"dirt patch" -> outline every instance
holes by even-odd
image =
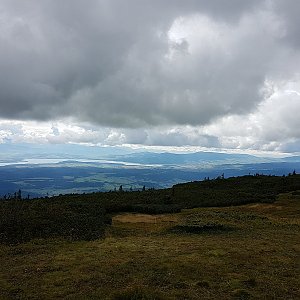
[[[172,215],[153,215],[143,214],[139,214],[125,213],[127,214],[122,214],[114,216],[113,218],[113,222],[115,221],[125,223],[149,223],[168,222],[175,222],[179,219],[176,216]]]

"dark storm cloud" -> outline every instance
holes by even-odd
[[[285,20],[286,26],[286,34],[284,37],[285,42],[289,42],[292,45],[298,48],[300,47],[300,34],[299,36],[300,20],[299,16],[300,8],[300,1],[294,0],[275,0],[272,3],[273,8],[276,12],[279,15]]]
[[[238,0],[224,1],[191,1],[101,0],[30,1],[0,0],[0,118],[47,120],[69,117],[102,125],[117,127],[145,127],[149,125],[171,124],[185,124],[198,125],[205,124],[218,117],[229,114],[243,114],[252,110],[263,98],[262,89],[267,78],[272,78],[278,59],[285,65],[288,76],[294,75],[294,70],[290,61],[281,61],[285,53],[299,42],[296,28],[298,23],[293,6],[298,1],[242,1]]]

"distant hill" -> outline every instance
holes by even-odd
[[[205,164],[209,163],[216,164],[243,163],[260,163],[264,162],[277,161],[277,159],[273,159],[257,157],[252,155],[244,154],[234,154],[214,152],[201,152],[180,154],[172,153],[164,153],[143,152],[141,153],[135,153],[126,155],[118,156],[113,159],[117,160],[131,162],[135,163],[150,164],[176,165],[191,164]]]
[[[292,156],[290,157],[286,157],[281,159],[282,161],[291,162],[300,162],[300,156]]]
[[[0,145],[0,163],[13,163],[28,159],[62,159],[71,160],[82,159],[99,160],[103,159],[142,164],[180,165],[211,164],[217,165],[224,164],[248,164],[274,162],[300,162],[300,156],[295,156],[280,158],[262,157],[246,154],[242,154],[215,152],[208,152],[204,151],[191,153],[184,153],[154,152],[141,149],[136,150],[128,147],[112,147],[86,146],[74,144],[59,145],[59,144],[40,145],[36,144],[25,144],[4,143]]]
[[[51,158],[72,159],[84,159],[82,158],[91,159],[107,159],[117,155],[122,155],[131,153],[136,152],[130,148],[122,147],[108,147],[90,146],[86,146],[74,144],[41,144],[43,145],[35,144],[25,144],[4,143],[0,145],[0,162],[17,162],[24,159],[41,158],[47,159]]]

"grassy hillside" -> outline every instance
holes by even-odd
[[[234,177],[226,179],[217,179],[202,181],[198,181],[175,185],[170,189],[153,190],[126,192],[95,193],[82,195],[67,195],[52,198],[57,201],[74,200],[78,199],[101,202],[108,213],[113,213],[125,211],[130,212],[158,213],[177,212],[181,209],[199,207],[208,207],[238,205],[256,202],[271,203],[275,201],[277,194],[292,191],[300,189],[300,175],[282,177],[274,176],[264,176],[252,176]]]
[[[186,210],[177,214],[151,216],[147,215],[126,213],[118,214],[113,217],[113,224],[106,231],[106,238],[93,241],[73,241],[58,239],[38,239],[14,246],[2,245],[0,249],[0,299],[57,299],[61,298],[74,299],[299,299],[300,295],[299,287],[300,279],[299,259],[300,255],[299,241],[300,225],[300,192],[281,195],[274,204],[252,204],[222,208],[199,208]],[[208,229],[191,234],[177,229],[181,226],[202,226],[206,224],[220,224],[229,230]]]
[[[300,227],[300,176],[278,177],[251,177],[231,178],[231,179],[189,183],[176,186],[172,189],[158,191],[98,193],[85,195],[72,195],[28,201],[5,201],[0,204],[1,213],[0,276],[0,299],[213,299],[300,299],[300,249],[299,245]],[[151,210],[155,212],[168,207],[172,210],[179,207],[181,212],[162,214],[144,214],[138,211]]]
[[[43,199],[25,200],[14,200],[0,201],[0,242],[11,243],[17,243],[27,241],[34,238],[62,237],[74,240],[78,239],[89,240],[99,238],[103,236],[106,224],[110,224],[112,213],[125,212],[135,212],[152,214],[171,213],[180,212],[181,209],[199,207],[215,207],[237,205],[257,202],[266,203],[273,203],[279,193],[300,190],[300,174],[285,177],[269,176],[247,176],[224,179],[220,178],[216,179],[175,185],[170,189],[127,192],[117,192],[82,194],[72,194]]]
[[[234,177],[226,179],[217,179],[176,185],[173,192],[176,203],[179,203],[185,207],[197,207],[222,206],[237,205],[256,202],[267,202],[271,203],[275,201],[277,194],[300,189],[300,175],[289,176],[285,177],[271,176],[265,176],[259,175],[257,176],[252,176]]]

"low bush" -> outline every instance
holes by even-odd
[[[0,206],[0,242],[5,243],[21,243],[36,238],[62,237],[74,240],[92,240],[103,236],[106,224],[110,223],[110,217],[105,214],[105,210],[100,202],[94,201],[69,200],[67,199],[60,201],[53,199],[41,199],[32,201],[18,200],[3,201]]]
[[[174,213],[178,213],[182,210],[181,209],[179,205],[153,204],[143,205],[145,204],[141,204],[139,205],[133,205],[131,208],[131,212],[135,212],[149,214],[157,214]]]

